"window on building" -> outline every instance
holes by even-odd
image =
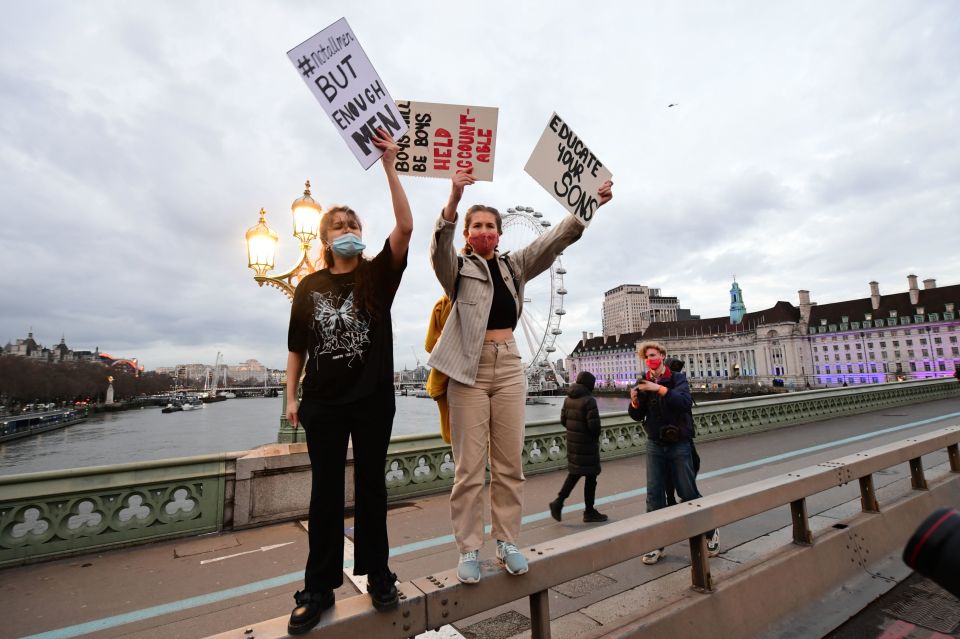
[[[908,346],[912,346],[913,344],[913,340],[911,339],[907,339],[904,343]]]
[[[916,372],[917,371],[917,367],[915,362],[910,362],[910,369],[912,372]]]

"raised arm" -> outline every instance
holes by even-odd
[[[584,226],[575,216],[569,215],[546,234],[540,236],[527,246],[512,253],[511,256],[522,272],[524,281],[529,281],[547,269],[559,254],[583,235]],[[597,191],[601,207],[612,199],[612,181],[607,180]]]
[[[440,217],[436,222],[430,245],[430,260],[438,280],[448,297],[453,297],[458,267],[458,260],[453,244],[453,240],[456,229],[457,213],[457,208],[462,197],[465,186],[473,184],[476,180],[469,172],[459,172],[452,178],[450,195]]]
[[[395,163],[399,147],[390,134],[383,128],[378,128],[376,137],[372,138],[373,144],[383,152],[381,160],[389,186],[396,223],[389,237],[393,267],[400,268],[403,264],[408,248],[413,229],[413,218],[408,200],[396,170]]]

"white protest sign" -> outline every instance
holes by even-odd
[[[472,175],[479,181],[492,181],[493,177],[498,108],[406,101],[398,100],[396,104],[405,123],[410,127],[406,135],[397,141],[402,150],[397,154],[396,168],[399,174],[441,178],[450,178],[459,170],[473,169]]]
[[[525,171],[532,177],[572,214],[588,226],[600,203],[597,190],[606,181],[612,178],[612,174],[578,136],[557,114],[553,113],[544,131],[525,166]]]
[[[366,170],[383,155],[372,143],[376,127],[383,127],[396,139],[404,135],[408,130],[393,100],[346,21],[342,18],[288,52],[289,58],[327,114],[337,127],[348,146]]]

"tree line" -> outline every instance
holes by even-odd
[[[100,402],[104,400],[109,383],[107,377],[113,377],[114,399],[120,400],[143,395],[150,395],[168,392],[173,388],[174,380],[170,375],[148,372],[136,375],[126,367],[108,368],[99,363],[85,362],[70,362],[54,363],[11,355],[0,355],[0,403],[7,405],[20,405],[30,403],[58,403],[82,401]]]

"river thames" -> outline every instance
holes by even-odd
[[[4,475],[153,460],[250,449],[276,441],[282,407],[281,398],[250,398],[207,404],[202,410],[162,414],[159,407],[94,415],[83,423],[24,439],[0,444],[0,475]],[[394,435],[440,432],[436,403],[428,398],[397,397],[397,413],[394,423]],[[542,398],[547,404],[526,405],[526,421],[558,419],[563,397]],[[597,398],[601,413],[626,410],[626,398]]]

